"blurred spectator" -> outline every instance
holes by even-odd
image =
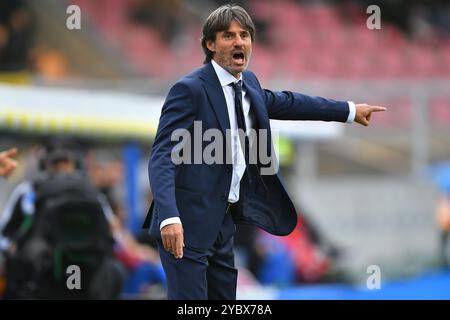
[[[439,200],[436,209],[436,215],[438,226],[440,230],[441,236],[440,249],[440,253],[441,263],[442,267],[447,268],[450,266],[450,251],[449,253],[450,247],[449,239],[450,225],[450,194],[443,194]]]
[[[57,80],[62,78],[69,73],[69,66],[68,62],[66,58],[62,53],[55,49],[46,48],[42,46],[39,46],[31,51],[31,62],[33,71],[46,80]]]
[[[86,160],[88,174],[92,182],[106,197],[113,210],[114,214],[118,216],[120,220],[124,219],[124,209],[116,194],[117,190],[123,183],[123,164],[111,153],[104,151],[96,150],[98,151],[89,153]]]
[[[167,0],[163,1],[155,0],[136,0],[130,11],[130,16],[133,22],[150,26],[157,29],[163,41],[170,43],[174,40],[176,36],[182,32],[184,16],[181,11],[181,0]]]
[[[439,251],[440,263],[443,268],[447,268],[450,267],[450,240],[449,236],[450,230],[450,162],[446,161],[438,163],[431,166],[430,174],[433,181],[439,189],[440,193],[435,208],[435,217],[437,226],[439,230],[440,241],[439,246]]]
[[[123,225],[119,219],[115,218],[112,223],[114,239],[116,240],[115,253],[116,257],[122,262],[127,269],[128,273],[122,293],[126,296],[139,297],[145,297],[155,299],[160,299],[165,296],[166,277],[160,261],[158,252],[153,248],[144,244],[139,243],[127,229]]]
[[[33,44],[33,18],[24,1],[18,0],[2,0],[0,3],[0,71],[20,71],[25,69],[28,67],[29,59],[29,52]]]
[[[155,299],[161,299],[165,294],[165,275],[160,262],[158,253],[155,249],[148,245],[138,242],[133,235],[125,226],[126,215],[122,204],[117,198],[115,190],[123,183],[123,166],[121,162],[102,152],[89,155],[88,160],[89,174],[93,182],[106,197],[113,208],[114,215],[111,219],[111,225],[115,242],[114,252],[116,257],[127,268],[127,278],[124,284],[122,294],[126,297],[141,297]]]
[[[285,237],[276,237],[262,231],[258,232],[256,243],[260,257],[258,266],[256,273],[258,280],[263,284],[269,284],[283,287],[300,283],[314,283],[328,281],[339,281],[346,280],[344,276],[339,269],[338,260],[341,254],[340,250],[325,237],[306,215],[302,213],[298,217],[299,222],[296,228],[291,234]]]

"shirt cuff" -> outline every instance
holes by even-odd
[[[181,221],[179,217],[171,217],[173,218],[169,218],[162,221],[160,225],[160,230],[167,225],[172,224],[181,224]]]
[[[356,112],[356,107],[354,102],[350,101],[348,101],[349,111],[348,119],[347,119],[346,123],[351,123],[355,120]]]

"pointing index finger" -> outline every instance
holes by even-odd
[[[372,106],[371,109],[371,111],[375,112],[386,111],[387,109],[386,107],[376,106]]]
[[[13,148],[9,149],[0,153],[2,156],[9,157],[15,156],[17,153],[17,148]]]

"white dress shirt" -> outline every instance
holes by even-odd
[[[211,60],[214,69],[217,75],[225,97],[230,122],[232,159],[233,167],[231,185],[228,197],[228,202],[234,203],[239,200],[240,182],[245,171],[246,167],[243,151],[240,145],[240,141],[237,132],[237,122],[235,110],[234,90],[230,83],[240,81],[244,82],[242,73],[240,79],[237,79],[213,60]],[[242,99],[243,109],[246,125],[247,133],[249,133],[249,129],[253,127],[254,120],[250,113],[250,99],[246,93],[244,85],[242,88]],[[356,111],[355,104],[349,100],[349,115],[346,123],[350,123],[354,120]],[[160,229],[167,225],[177,223],[181,224],[181,221],[179,217],[172,217],[162,221],[160,225]]]
[[[234,203],[239,200],[240,182],[245,171],[246,167],[245,158],[240,143],[239,137],[237,133],[238,128],[235,109],[235,101],[234,90],[230,83],[241,81],[244,81],[242,73],[240,79],[237,79],[213,60],[212,59],[212,64],[215,70],[225,96],[229,119],[230,120],[231,140],[232,161],[233,165],[232,177],[230,191],[228,197],[229,202]],[[245,90],[245,85],[242,88],[242,98],[243,110],[247,132],[248,135],[249,129],[253,127],[254,122],[250,114],[250,100]]]

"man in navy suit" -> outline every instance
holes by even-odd
[[[368,126],[372,111],[385,111],[385,108],[308,96],[288,91],[278,92],[262,89],[256,75],[246,70],[252,51],[252,45],[255,35],[255,27],[250,17],[242,7],[234,5],[223,5],[210,14],[203,28],[202,46],[206,56],[204,66],[194,71],[177,82],[171,89],[163,106],[158,129],[152,149],[149,167],[149,174],[154,200],[149,212],[146,225],[150,224],[150,234],[156,237],[163,266],[167,276],[169,299],[236,299],[237,271],[234,266],[233,241],[236,223],[255,225],[275,235],[288,235],[297,224],[296,210],[272,164],[262,161],[260,153],[256,159],[250,160],[251,150],[265,149],[272,160],[272,146],[269,119],[292,120],[315,120],[349,122],[355,121]],[[208,130],[218,131],[227,142],[223,149],[216,147],[216,153],[225,157],[222,161],[199,161],[212,138],[204,139]],[[179,143],[172,134],[181,130],[191,136],[193,140],[203,137],[199,146],[192,142]],[[179,161],[174,156],[182,146],[184,160],[188,154],[193,154],[194,160]],[[265,170],[269,165],[275,170]],[[249,133],[257,131],[256,136]]]

